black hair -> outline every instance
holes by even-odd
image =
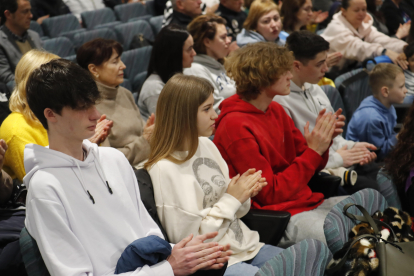
[[[18,4],[17,0],[0,0],[0,15],[1,21],[0,25],[3,25],[6,21],[5,11],[7,10],[11,13],[15,13],[16,12],[18,8]]]
[[[88,64],[94,64],[95,66],[99,66],[103,63],[109,60],[112,55],[114,50],[116,51],[119,56],[121,56],[123,52],[123,48],[121,44],[117,41],[108,39],[101,38],[97,38],[84,44],[78,49],[76,58],[79,65],[83,68],[88,70]]]
[[[342,0],[342,6],[341,4],[342,8],[344,8],[346,10],[349,8],[350,4],[349,4],[351,0]]]
[[[163,28],[158,34],[154,42],[154,43],[147,72],[147,78],[154,73],[158,74],[163,82],[166,83],[174,74],[183,72],[182,60],[183,58],[183,46],[190,34],[185,29],[173,24]]]
[[[315,59],[316,55],[321,52],[329,50],[329,43],[322,37],[311,32],[307,31],[295,31],[287,37],[286,44],[288,49],[294,53],[295,59],[301,61],[304,65],[310,60]]]
[[[413,42],[409,44],[404,48],[404,53],[406,56],[407,60],[414,55],[414,42]]]
[[[28,80],[26,88],[26,94],[29,107],[45,128],[48,129],[47,120],[44,115],[44,111],[47,107],[51,109],[60,115],[63,107],[69,107],[76,110],[84,110],[94,105],[101,97],[96,84],[89,72],[72,62],[64,59],[57,59],[42,65],[31,74]]]

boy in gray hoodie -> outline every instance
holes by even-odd
[[[328,69],[326,61],[329,44],[325,39],[317,35],[307,31],[294,32],[287,38],[287,46],[289,50],[293,51],[295,58],[294,64],[292,70],[293,77],[291,81],[291,93],[286,96],[276,96],[274,100],[283,106],[285,110],[293,120],[296,126],[303,133],[305,124],[309,121],[310,127],[308,128],[313,129],[317,117],[320,111],[324,109],[334,112],[330,102],[325,93],[317,84],[321,78],[323,78]],[[329,152],[329,159],[325,168],[332,174],[345,177],[344,182],[356,185],[351,185],[343,186],[347,192],[352,193],[364,188],[373,188],[378,190],[378,186],[375,179],[369,179],[359,173],[358,180],[355,174],[346,169],[356,164],[364,165],[371,162],[375,159],[376,155],[368,150],[376,150],[375,146],[366,142],[356,143],[349,140],[345,140],[342,136],[338,135],[334,140]]]

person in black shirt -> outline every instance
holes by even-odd
[[[240,33],[243,28],[243,24],[247,17],[247,15],[242,9],[243,4],[244,0],[221,0],[218,8],[215,14],[220,16],[224,18],[227,22],[226,26],[227,30],[229,36],[232,36],[233,40],[235,40],[238,33]]]

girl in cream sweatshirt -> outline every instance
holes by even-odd
[[[155,199],[159,218],[171,242],[175,242],[190,234],[198,235],[216,230],[218,234],[214,240],[222,244],[230,244],[233,254],[230,258],[226,275],[254,275],[265,262],[281,252],[280,248],[260,243],[258,233],[249,229],[240,219],[247,214],[250,208],[250,197],[254,196],[267,184],[261,176],[261,172],[251,168],[241,176],[237,176],[230,180],[228,167],[214,144],[207,138],[213,134],[215,120],[218,116],[214,110],[213,86],[207,80],[193,76],[176,75],[168,81],[160,95],[157,107],[157,121],[151,141],[151,151],[149,159],[145,166],[151,177],[154,187]],[[243,263],[243,270],[236,266]],[[250,265],[244,261],[252,260]]]

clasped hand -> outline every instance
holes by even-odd
[[[240,176],[239,174],[232,178],[231,182],[230,182],[226,192],[234,197],[239,200],[242,204],[250,198],[256,196],[260,192],[263,187],[267,185],[266,179],[261,177],[262,170],[256,171],[256,169],[249,169]]]

